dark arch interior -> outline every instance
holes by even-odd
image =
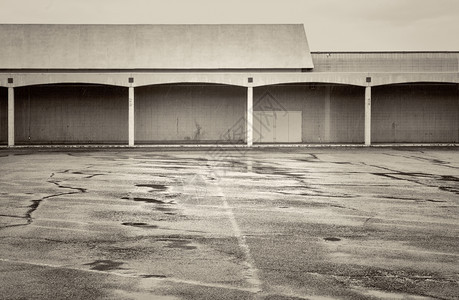
[[[7,126],[8,122],[8,92],[7,88],[1,87],[0,88],[0,144],[7,144],[7,134],[8,130]]]
[[[372,140],[376,143],[455,143],[459,142],[459,93],[458,84],[436,83],[407,83],[372,87]]]
[[[259,136],[253,140],[262,143],[282,142],[315,144],[328,143],[364,143],[364,87],[338,84],[312,83],[298,83],[296,84],[283,84],[258,87],[254,89],[254,136]],[[294,135],[296,137],[287,139],[282,137]],[[271,118],[271,111],[275,112]]]
[[[111,144],[126,143],[128,138],[128,92],[127,88],[103,85],[85,84],[49,84],[15,88],[15,139],[17,144],[48,144],[52,143],[61,144],[96,143]]]
[[[159,143],[171,143],[175,142],[184,143],[243,143],[245,140],[246,124],[245,120],[247,103],[247,88],[229,85],[196,83],[182,83],[178,84],[167,84],[143,86],[135,88],[135,142],[140,144]]]

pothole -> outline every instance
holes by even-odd
[[[120,199],[126,200],[130,200],[138,202],[152,203],[155,204],[166,204],[164,205],[171,204],[176,204],[173,202],[169,202],[156,199],[152,198],[134,197],[123,197]]]

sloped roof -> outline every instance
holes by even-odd
[[[0,28],[0,69],[270,69],[313,68],[312,60],[303,25],[34,25],[2,24]]]

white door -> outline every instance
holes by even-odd
[[[253,139],[254,143],[301,143],[302,127],[302,111],[254,111],[253,130]]]
[[[274,141],[278,143],[288,143],[289,141],[289,113],[284,111],[279,111],[275,113],[274,132]]]
[[[289,118],[288,125],[289,129],[288,134],[288,141],[291,143],[301,143],[302,141],[302,112],[300,111],[291,111],[287,113]]]

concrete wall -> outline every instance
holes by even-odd
[[[396,73],[429,72],[435,73],[438,72],[453,72],[457,73],[459,69],[459,52],[320,52],[312,53],[314,64],[314,72],[392,72]]]
[[[128,88],[90,85],[45,85],[20,88],[15,88],[15,138],[17,144],[41,143],[128,143]]]
[[[15,138],[17,144],[64,143],[115,143],[126,144],[128,139],[128,88],[96,85],[42,85],[29,87],[15,88]],[[135,143],[199,143],[214,142],[243,143],[245,139],[247,88],[225,85],[193,84],[173,84],[141,87],[135,88]],[[425,84],[406,84],[372,87],[372,143],[459,143],[459,90],[457,84]],[[254,88],[254,111],[302,111],[302,143],[364,143],[364,88],[344,85],[310,84],[289,84]],[[7,88],[0,88],[0,144],[7,144]]]
[[[364,101],[365,89],[361,87],[349,86],[333,86],[331,89],[331,102],[330,106],[331,110],[330,123],[330,141],[336,143],[364,143],[364,132],[365,108]]]
[[[360,87],[339,85],[301,84],[299,85],[280,85],[255,88],[254,93],[254,110],[297,111],[302,111],[302,143],[364,143],[364,88]],[[329,118],[326,117],[326,101],[329,101]],[[328,125],[326,120],[329,120]]]
[[[178,85],[160,85],[135,88],[135,137],[136,143],[170,142],[174,141],[194,143],[198,142],[223,141],[236,143],[245,141],[245,119],[247,95],[247,89],[242,87],[197,84],[193,85]]]
[[[8,120],[8,110],[7,112],[8,106],[7,107],[8,101],[8,93],[6,88],[1,88],[0,86],[0,144],[6,144],[7,142],[7,134],[8,130],[7,126]]]
[[[403,85],[395,85],[376,87],[372,87],[372,141],[376,143],[381,142],[406,142],[421,143],[450,142],[459,142],[459,96],[457,84],[405,84]]]

